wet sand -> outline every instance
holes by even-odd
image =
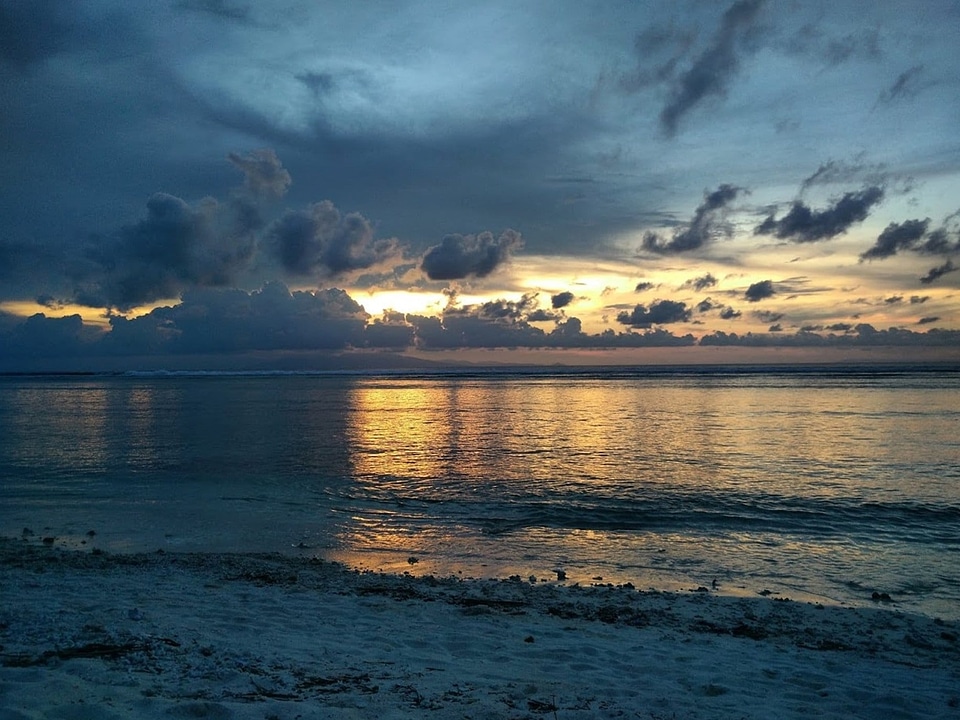
[[[125,555],[62,548],[38,538],[0,539],[0,718],[86,719],[198,717],[221,718],[605,718],[960,718],[960,632],[954,623],[899,611],[894,600],[881,599],[871,608],[836,607],[772,597],[727,597],[706,588],[667,593],[599,583],[588,587],[526,579],[468,580],[352,571],[334,563],[272,555],[150,553]]]

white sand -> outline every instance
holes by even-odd
[[[332,563],[268,556],[176,554],[112,555],[72,551],[20,539],[0,541],[0,719],[47,718],[111,720],[115,718],[451,718],[960,718],[960,632],[954,624],[899,612],[894,602],[863,609],[827,607],[776,599],[723,597],[708,591],[670,594],[606,587],[570,587],[522,581],[466,581],[354,573]]]

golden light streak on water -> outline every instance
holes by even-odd
[[[55,388],[19,388],[14,390],[14,401],[24,410],[9,417],[9,426],[4,428],[5,433],[32,439],[30,443],[15,446],[14,459],[23,463],[56,467],[64,472],[76,470],[103,471],[109,451],[110,438],[106,428],[108,415],[109,394],[104,388],[90,386],[77,391],[75,387],[59,390]],[[64,437],[74,438],[69,444],[62,441]]]

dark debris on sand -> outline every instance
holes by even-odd
[[[828,652],[856,652],[913,665],[960,664],[960,633],[954,624],[893,609],[883,602],[875,608],[832,608],[791,601],[775,602],[771,599],[641,591],[629,586],[559,586],[543,583],[532,585],[517,578],[505,580],[465,580],[455,577],[396,575],[355,571],[325,560],[266,554],[244,555],[239,554],[165,553],[117,554],[70,551],[31,542],[26,538],[15,540],[0,538],[0,566],[36,572],[111,573],[142,569],[163,574],[189,572],[203,574],[204,582],[270,585],[361,596],[379,595],[400,602],[442,602],[461,607],[466,613],[491,612],[510,614],[536,613],[571,621],[601,622],[613,626],[636,627],[654,626],[669,631],[732,636],[746,641],[786,643],[805,649]],[[709,602],[710,618],[702,617],[703,602]],[[4,664],[24,661],[4,656]]]

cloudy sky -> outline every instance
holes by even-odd
[[[241,357],[364,349],[446,354],[496,348],[549,350],[553,355],[672,348],[845,348],[958,353],[960,334],[960,1],[746,0],[731,2],[550,1],[316,3],[308,0],[161,0],[157,2],[0,0],[0,367],[99,358]]]

